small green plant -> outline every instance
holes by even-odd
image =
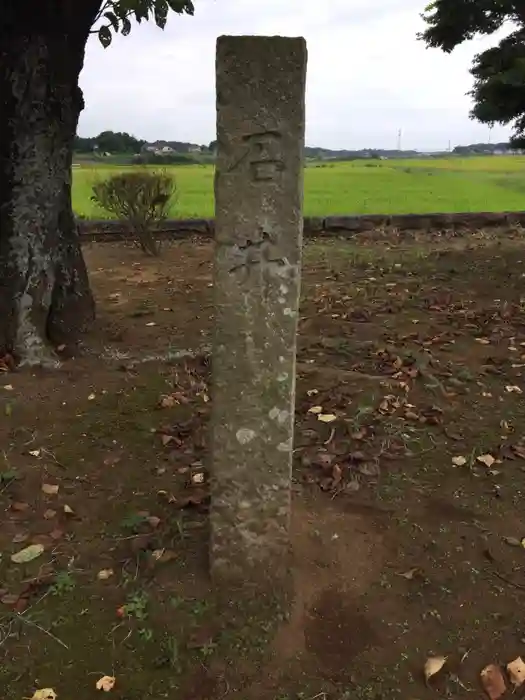
[[[121,525],[122,529],[130,532],[133,534],[137,534],[140,528],[143,524],[147,522],[147,517],[145,516],[134,513],[127,516],[121,521]]]
[[[144,592],[139,592],[132,593],[128,598],[128,600],[123,607],[124,614],[128,617],[133,618],[140,622],[142,622],[146,620],[148,616],[148,595]]]
[[[210,609],[210,602],[206,600],[192,600],[190,602],[192,614],[197,617],[199,617],[207,613]]]
[[[0,473],[0,486],[7,486],[17,478],[17,473],[14,469],[10,469]]]
[[[209,642],[200,647],[199,648],[199,653],[204,659],[208,659],[211,655],[212,656],[215,651],[217,647],[217,644],[213,642]]]
[[[61,571],[56,574],[54,582],[50,590],[53,595],[57,596],[61,596],[65,595],[69,593],[75,589],[76,584],[75,580],[70,572],[66,571]]]
[[[139,636],[145,641],[148,642],[152,640],[153,638],[153,631],[149,628],[140,628],[138,631]]]
[[[168,666],[173,669],[176,673],[180,673],[182,669],[182,664],[180,654],[180,646],[178,641],[173,635],[165,638],[161,641],[160,648],[161,652],[157,660],[157,664],[159,667]]]

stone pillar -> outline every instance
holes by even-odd
[[[218,38],[216,70],[218,147],[215,182],[216,224],[215,273],[215,327],[212,362],[211,548],[211,574],[217,584],[242,582],[262,587],[270,583],[278,587],[289,571],[289,528],[291,504],[291,476],[295,396],[295,365],[302,240],[302,208],[305,111],[306,45],[303,38],[225,36]]]

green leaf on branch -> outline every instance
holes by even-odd
[[[168,5],[167,0],[158,0],[155,4],[154,11],[155,22],[158,27],[162,29],[164,28],[166,23],[169,10],[170,9]]]
[[[194,6],[192,0],[105,0],[95,23],[94,32],[98,33],[99,39],[104,48],[108,47],[112,40],[112,33],[120,33],[124,36],[130,35],[131,27],[130,17],[134,18],[138,24],[153,19],[156,25],[163,29],[166,24],[170,11],[180,14],[194,15]],[[98,21],[106,19],[108,23],[97,28]]]
[[[121,34],[124,36],[128,36],[131,30],[131,24],[130,20],[126,17],[122,19],[122,25]]]
[[[111,44],[112,38],[111,32],[108,26],[104,25],[98,30],[99,40],[104,48],[106,48]]]
[[[113,12],[105,12],[104,15],[109,21],[115,32],[119,32],[119,19],[115,13]]]
[[[185,13],[190,15],[194,15],[194,6],[192,1],[186,0],[166,0],[171,10],[178,13]]]

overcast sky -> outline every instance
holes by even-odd
[[[275,34],[306,37],[309,54],[307,88],[307,144],[335,148],[396,148],[398,130],[402,128],[402,148],[446,149],[450,140],[453,146],[488,140],[488,128],[468,119],[470,99],[465,93],[473,86],[468,66],[476,53],[494,43],[494,37],[462,45],[449,56],[436,49],[427,49],[415,36],[424,27],[419,15],[428,0],[195,0],[195,17],[171,15],[163,32],[151,24],[134,25],[130,37],[116,37],[109,49],[102,49],[95,35],[89,41],[81,82],[87,106],[80,119],[79,134],[92,137],[103,130],[126,131],[146,140],[164,139],[206,143],[215,138],[215,39],[222,34]],[[491,140],[506,140],[510,131],[495,126]]]

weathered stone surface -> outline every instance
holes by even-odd
[[[295,391],[295,363],[302,238],[302,179],[305,115],[306,45],[304,39],[275,37],[219,37],[217,44],[217,125],[218,150],[216,171],[215,328],[213,351],[213,382],[211,484],[211,570],[214,581],[263,585],[273,580],[277,588],[288,573],[290,503]]]

